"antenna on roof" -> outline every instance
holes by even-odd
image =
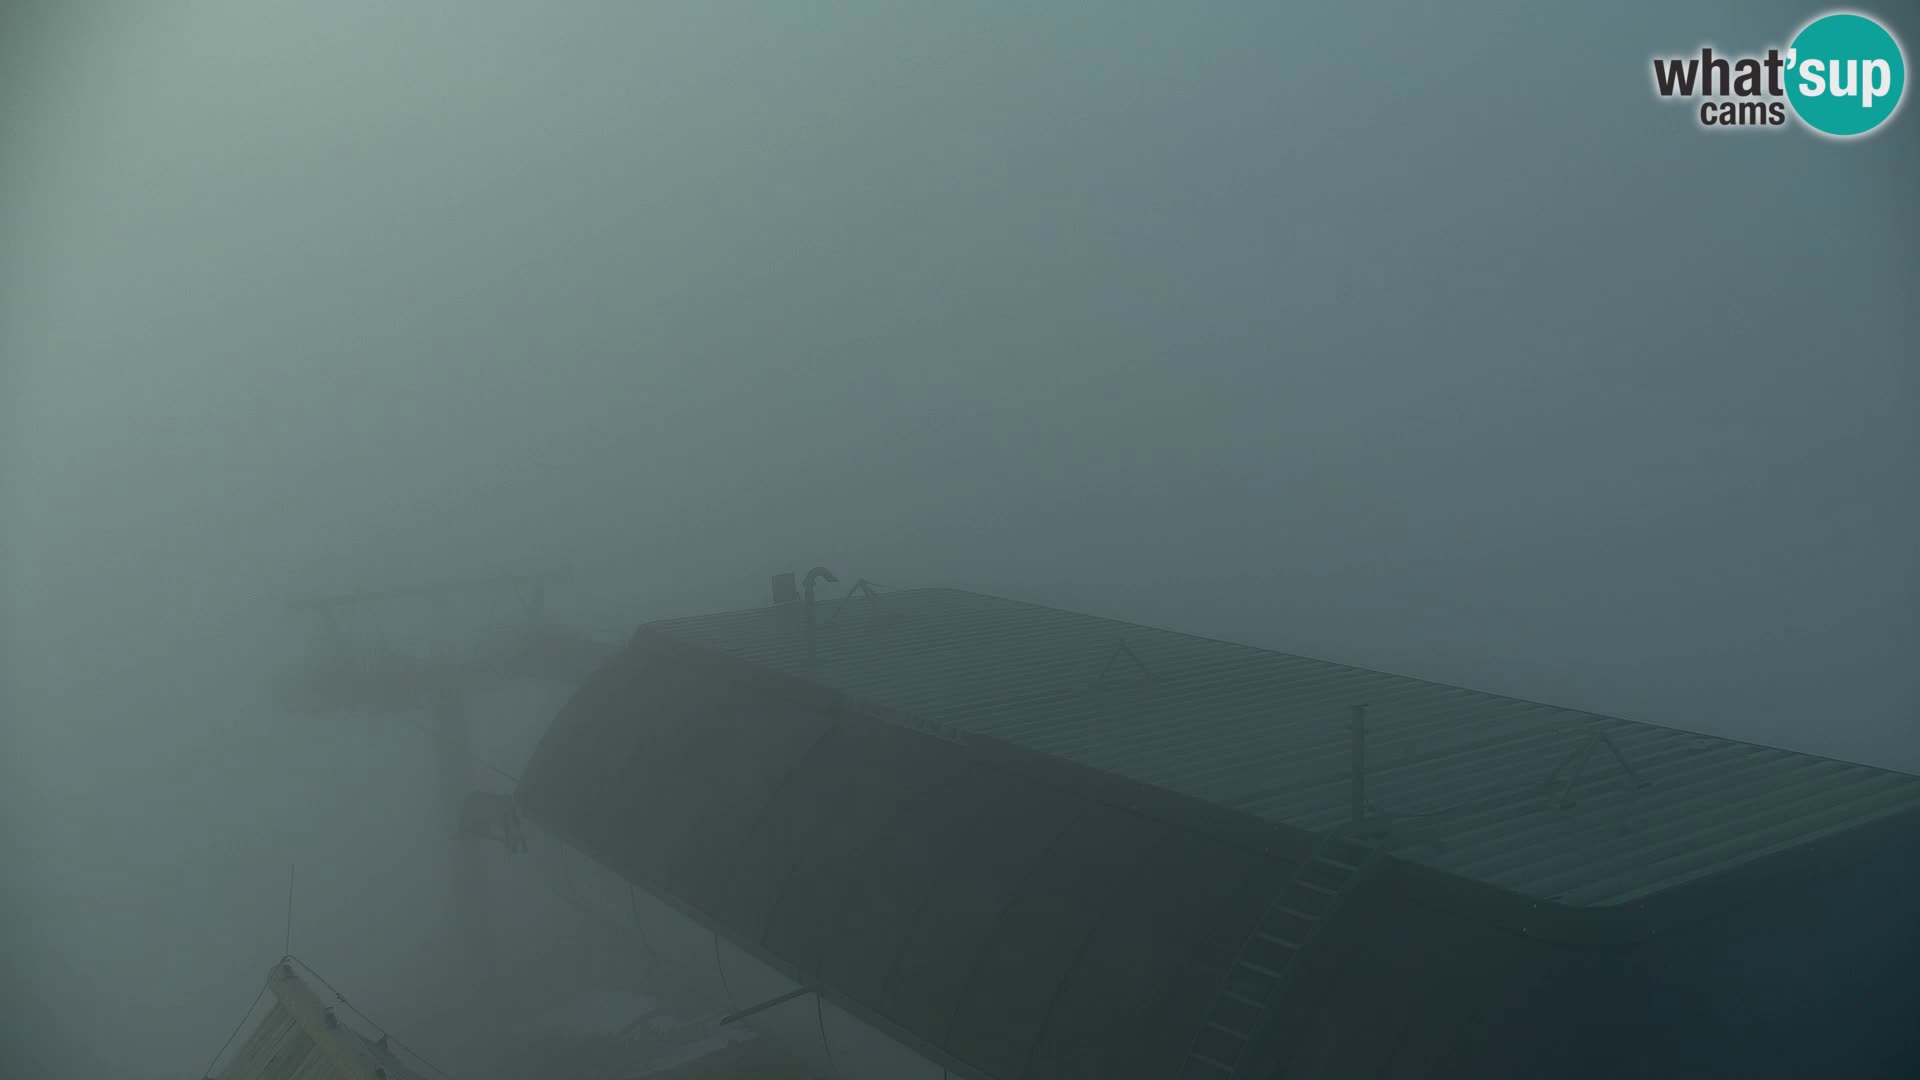
[[[1346,828],[1353,837],[1378,841],[1383,840],[1393,827],[1392,817],[1375,813],[1366,795],[1366,719],[1370,706],[1366,704],[1357,704],[1351,707],[1349,728],[1351,737],[1350,794],[1350,822]]]

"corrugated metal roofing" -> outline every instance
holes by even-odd
[[[1366,789],[1374,812],[1397,821],[1388,847],[1400,857],[1521,894],[1573,906],[1617,905],[1887,816],[1920,809],[1920,777],[1670,729],[957,590],[927,589],[821,602],[816,609],[818,659],[810,667],[796,610],[761,609],[667,620],[644,628],[819,684],[894,720],[949,736],[985,735],[1299,829],[1326,831],[1350,816],[1350,707],[1368,704]],[[1566,795],[1548,782],[1555,768],[1580,762]],[[1639,786],[1595,735],[1603,733],[1646,786]]]

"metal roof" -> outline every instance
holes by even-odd
[[[276,964],[267,979],[275,1004],[255,1025],[246,1040],[217,1075],[222,1080],[422,1080],[419,1074],[400,1061],[387,1047],[350,1028],[331,1012],[287,963]]]
[[[1891,815],[1920,810],[1920,777],[957,590],[899,590],[817,604],[817,661],[810,666],[795,605],[666,620],[642,628],[822,685],[889,719],[950,737],[991,737],[1301,830],[1327,831],[1350,817],[1350,707],[1367,704],[1366,787],[1372,811],[1395,822],[1387,847],[1404,859],[1534,898],[1582,908],[1622,904]]]

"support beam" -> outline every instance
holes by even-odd
[[[718,1021],[719,1027],[733,1024],[792,1000],[815,992],[815,988],[804,985],[742,1010],[724,1016]]]

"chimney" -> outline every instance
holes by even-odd
[[[803,604],[806,634],[806,654],[807,662],[810,666],[817,661],[816,630],[814,611],[816,582],[822,580],[831,583],[837,583],[839,579],[829,570],[822,566],[817,566],[808,572],[803,582],[804,600]]]

